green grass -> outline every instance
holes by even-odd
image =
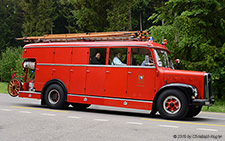
[[[209,109],[207,106],[203,106],[202,111],[213,112],[221,112],[225,113],[225,100],[223,99],[215,99],[215,104],[214,105],[209,107]]]
[[[7,86],[8,88],[8,83],[6,82],[0,82],[0,93],[4,93],[7,94],[8,93]]]

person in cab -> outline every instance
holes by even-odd
[[[116,57],[113,58],[112,66],[113,65],[127,65],[123,63],[122,64],[121,57],[122,59],[122,54],[120,53],[118,53]]]
[[[150,55],[145,55],[145,59],[142,63],[141,66],[153,66],[154,64],[152,58],[152,56]]]
[[[100,53],[96,53],[96,55],[92,58],[91,63],[92,64],[102,64],[101,61],[101,54]]]

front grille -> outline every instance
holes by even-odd
[[[210,73],[205,73],[204,80],[204,99],[208,99],[212,97],[212,77]]]

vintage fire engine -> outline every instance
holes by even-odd
[[[47,35],[36,37],[30,37],[18,38],[18,40],[23,40],[26,42],[39,42],[30,44],[24,45],[22,57],[26,60],[22,63],[24,70],[23,81],[19,80],[12,69],[12,80],[9,82],[8,89],[10,96],[17,96],[27,98],[41,99],[42,103],[51,108],[60,108],[67,107],[71,104],[75,109],[84,109],[88,107],[92,104],[99,105],[148,110],[154,115],[158,111],[162,117],[170,119],[178,119],[196,116],[201,110],[202,106],[206,106],[213,105],[214,101],[212,93],[212,79],[210,73],[193,71],[179,70],[175,70],[172,63],[168,58],[170,52],[166,47],[166,40],[161,44],[154,42],[152,37],[148,37],[147,32],[126,31],[128,32],[113,32],[91,33],[65,34],[59,34]],[[33,78],[29,78],[28,72],[33,73]]]

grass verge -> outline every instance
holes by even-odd
[[[213,112],[221,112],[225,113],[225,100],[223,99],[215,99],[215,104],[214,105],[209,107],[209,109],[207,106],[203,106],[202,111]]]
[[[8,88],[8,83],[6,82],[0,82],[0,93],[4,93],[7,94],[8,93],[7,86]]]

